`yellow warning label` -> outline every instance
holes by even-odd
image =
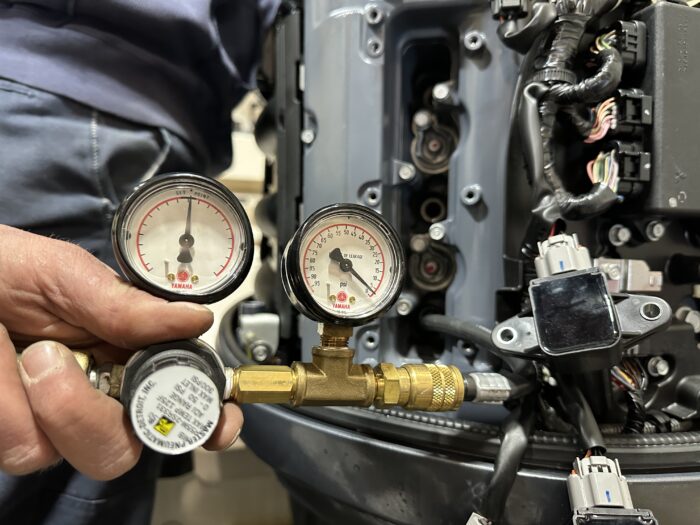
[[[176,424],[163,415],[154,426],[153,428],[158,432],[164,436],[168,436],[168,435]]]

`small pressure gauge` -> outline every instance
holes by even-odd
[[[292,303],[305,315],[314,320],[325,323],[353,325],[363,324],[379,316],[394,304],[402,288],[405,266],[403,251],[397,233],[379,214],[363,206],[351,204],[335,204],[319,210],[310,216],[296,232],[286,247],[281,263],[281,277],[286,292]]]
[[[246,277],[252,262],[254,246],[250,223],[240,202],[226,187],[213,179],[191,174],[176,174],[157,177],[140,185],[122,202],[115,215],[112,228],[112,242],[117,261],[125,274],[135,285],[157,296],[173,301],[181,300],[202,303],[215,302],[232,293]]]
[[[218,423],[226,387],[226,378],[223,364],[215,351],[204,342],[197,340],[181,340],[151,346],[133,355],[124,367],[120,398],[129,416],[135,433],[144,444],[155,451],[171,455],[182,454],[193,450],[205,443],[212,435]]]

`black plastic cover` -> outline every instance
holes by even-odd
[[[696,141],[700,108],[698,89],[700,83],[700,10],[671,2],[658,2],[639,12],[636,17],[646,23],[648,39],[648,58],[642,88],[645,94],[653,96],[653,126],[651,150],[652,181],[646,205],[647,210],[664,214],[683,215],[700,213],[700,165]]]
[[[597,270],[586,270],[532,281],[529,291],[533,310],[533,316],[541,349],[551,356],[560,356],[574,353],[615,347],[620,340],[621,334],[614,306],[606,286],[606,278]]]

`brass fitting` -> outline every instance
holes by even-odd
[[[312,349],[312,363],[293,363],[291,367],[260,365],[242,366],[229,371],[231,388],[230,399],[239,403],[287,403],[293,406],[317,406],[326,405],[367,406],[374,405],[380,407],[401,406],[408,409],[430,411],[445,411],[458,409],[464,399],[464,385],[461,372],[454,366],[430,364],[409,364],[398,368],[388,363],[382,363],[373,369],[367,365],[353,363],[354,351],[347,346],[353,328],[323,324],[320,328],[321,344]]]

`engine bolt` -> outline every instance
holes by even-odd
[[[650,359],[647,364],[647,368],[650,374],[654,377],[664,377],[668,375],[670,371],[670,365],[667,360],[660,356],[655,356]]]
[[[444,225],[440,223],[435,223],[430,226],[429,231],[429,235],[432,240],[439,241],[445,237],[446,233],[446,229]]]
[[[402,164],[398,171],[398,174],[400,179],[405,181],[409,181],[415,179],[416,171],[414,166],[410,164]]]
[[[650,242],[655,242],[661,239],[664,235],[666,231],[666,226],[662,222],[658,221],[650,221],[646,226],[645,231],[646,237]]]
[[[263,362],[268,358],[270,354],[270,350],[268,346],[264,344],[256,344],[251,350],[251,354],[254,360],[258,362]]]
[[[306,129],[302,130],[300,137],[302,143],[309,145],[315,140],[315,132],[311,129]]]
[[[450,89],[448,85],[444,83],[435,85],[432,91],[432,95],[435,100],[440,102],[444,102],[449,100],[450,96]]]
[[[608,237],[610,242],[613,246],[622,246],[626,244],[630,241],[632,237],[632,233],[629,228],[621,224],[614,224],[610,229],[608,233]]]

